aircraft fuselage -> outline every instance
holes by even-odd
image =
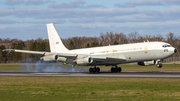
[[[137,62],[146,61],[157,60],[164,59],[168,57],[169,57],[174,54],[176,49],[169,44],[164,42],[144,42],[142,43],[136,43],[128,44],[118,45],[106,46],[90,48],[86,48],[80,49],[70,50],[69,53],[84,54],[90,55],[103,56],[114,57],[118,59],[118,58],[125,57],[126,60],[124,61],[113,60],[113,61],[107,59],[107,60],[100,62],[95,63],[98,65],[106,65],[119,64],[126,63]]]

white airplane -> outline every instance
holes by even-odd
[[[118,45],[112,45],[99,47],[89,48],[76,49],[72,50],[68,50],[63,44],[52,22],[51,24],[47,24],[47,28],[50,46],[50,52],[32,51],[26,50],[10,49],[6,49],[2,51],[10,51],[26,53],[33,54],[38,54],[42,55],[41,60],[46,61],[54,61],[61,62],[67,64],[72,64],[72,66],[78,65],[83,66],[94,66],[94,68],[89,68],[89,72],[92,73],[99,72],[100,68],[95,66],[105,65],[106,66],[112,66],[111,71],[112,72],[121,72],[122,68],[117,66],[117,65],[127,63],[138,62],[138,64],[143,66],[150,65],[154,65],[156,64],[158,68],[162,68],[162,63],[161,65],[162,60],[171,56],[177,52],[177,50],[169,44],[164,42],[147,42],[137,43]]]

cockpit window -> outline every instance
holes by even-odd
[[[173,47],[169,44],[166,44],[161,47]]]

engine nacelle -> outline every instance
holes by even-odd
[[[88,65],[92,63],[93,61],[94,60],[90,57],[85,57],[87,58],[77,58],[75,61],[77,65]]]
[[[57,61],[58,56],[56,55],[46,55],[42,57],[41,56],[40,60],[48,62],[53,61]]]
[[[152,61],[148,61],[138,62],[138,65],[145,66],[151,65],[155,65],[155,61],[153,59]]]
[[[63,57],[58,57],[57,60],[59,62],[66,62],[67,58]]]

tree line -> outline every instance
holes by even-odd
[[[142,36],[140,35],[136,32],[131,33],[127,35],[126,35],[123,33],[118,33],[108,32],[104,34],[102,32],[99,37],[75,37],[64,39],[62,39],[63,42],[66,47],[71,50],[72,49],[87,48],[101,46],[113,45],[124,44],[141,42],[148,41],[161,41],[166,42],[170,44],[178,50],[179,50],[180,50],[180,36],[175,36],[174,33],[169,33],[164,37],[161,35],[153,35],[155,36],[148,35]],[[10,52],[4,52],[1,50],[6,49],[18,49],[25,50],[40,51],[44,51],[48,52],[50,51],[49,44],[49,40],[47,39],[43,39],[39,38],[35,40],[28,40],[24,41],[16,39],[1,39],[0,37],[0,63],[11,62],[15,63],[16,62],[25,62],[31,60],[32,62],[35,61],[39,60],[40,56],[38,55],[26,54],[22,53]],[[179,51],[173,56],[179,57],[179,53],[180,53]]]

